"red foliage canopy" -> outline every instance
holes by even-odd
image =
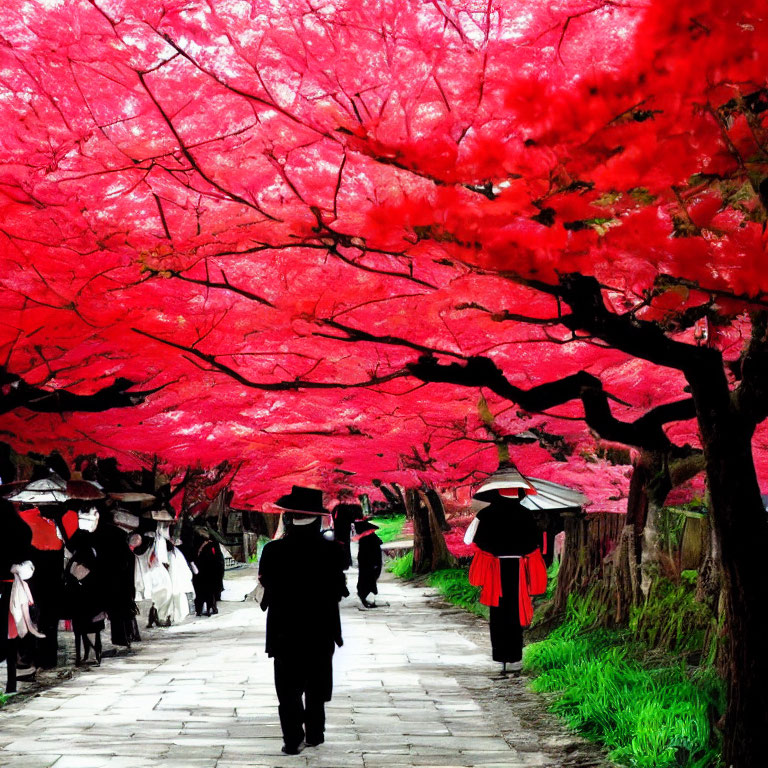
[[[1,345],[7,374],[5,397],[20,387],[89,396],[124,376],[140,392],[163,387],[129,408],[83,413],[72,402],[39,414],[32,396],[0,416],[0,428],[17,447],[115,454],[128,467],[155,453],[171,465],[242,463],[236,482],[240,504],[272,498],[291,482],[365,488],[370,480],[461,484],[496,465],[492,437],[478,412],[479,391],[449,383],[423,384],[409,368],[421,354],[443,363],[486,357],[522,390],[585,372],[600,380],[622,422],[685,397],[683,375],[615,350],[567,324],[558,297],[545,289],[572,272],[597,278],[610,311],[656,324],[668,338],[719,348],[737,362],[750,326],[744,310],[765,307],[768,277],[764,264],[768,26],[762,2],[746,0],[730,7],[715,0],[624,4],[610,0],[527,2],[333,0],[325,3],[224,0],[15,0],[0,7],[0,87]],[[531,429],[537,440],[512,449],[522,470],[579,486],[609,509],[626,493],[626,467],[601,465],[578,399],[526,415],[500,394],[484,389],[498,431],[509,436]],[[689,415],[664,426],[672,442],[698,444]]]

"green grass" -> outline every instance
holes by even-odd
[[[386,569],[399,579],[409,580],[413,578],[413,552],[409,551],[403,556],[390,560],[386,565]]]
[[[590,738],[607,745],[610,759],[634,768],[715,768],[720,765],[718,736],[711,725],[725,708],[723,683],[711,668],[690,667],[670,654],[647,654],[648,647],[628,630],[596,629],[597,610],[590,605],[588,599],[571,599],[565,622],[541,642],[529,645],[524,652],[525,671],[536,676],[531,683],[532,690],[558,693],[552,709],[564,718],[568,724]]]
[[[405,515],[398,515],[389,517],[373,518],[369,521],[380,527],[376,533],[384,544],[401,538],[406,519]]]
[[[1,707],[7,702],[9,697],[2,693],[0,693],[0,707]]]
[[[703,651],[712,661],[717,649],[716,643],[711,640],[717,637],[716,620],[709,608],[695,599],[697,571],[683,571],[678,585],[660,577],[654,581],[649,599],[639,607],[632,607],[630,615],[630,628],[636,638],[652,648],[660,648],[675,653],[697,654]]]
[[[467,611],[483,617],[487,619],[489,614],[488,607],[479,603],[480,587],[471,586],[468,581],[468,569],[456,568],[437,571],[429,575],[427,579],[429,586],[435,587],[447,601]]]

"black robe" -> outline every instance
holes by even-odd
[[[108,586],[106,593],[106,609],[110,624],[112,645],[130,646],[132,642],[141,640],[135,616],[138,612],[135,600],[135,557],[128,544],[126,532],[108,519],[109,513],[103,513],[94,534],[94,546],[99,557]]]
[[[374,533],[370,533],[360,538],[358,544],[358,570],[357,593],[362,600],[369,594],[378,594],[377,581],[381,573],[382,565],[381,539]]]
[[[541,533],[530,510],[523,507],[517,499],[503,497],[494,492],[488,500],[492,503],[477,514],[479,523],[473,542],[478,548],[500,558],[500,570],[502,594],[498,606],[491,606],[489,619],[492,656],[495,661],[508,663],[520,661],[522,657],[523,631],[519,616],[519,557],[532,553],[541,543]]]
[[[71,617],[75,631],[87,633],[102,631],[105,625],[107,602],[107,589],[112,586],[108,581],[107,573],[104,567],[104,560],[99,556],[95,547],[96,538],[94,533],[79,529],[69,539],[67,547],[73,554],[67,565],[64,576],[65,603],[67,607],[67,614]]]
[[[334,542],[326,540],[315,525],[290,527],[283,538],[269,542],[263,549],[259,563],[259,579],[265,591],[260,606],[267,611],[266,634],[266,651],[269,656],[294,655],[300,656],[319,648],[332,654],[334,645],[342,645],[339,600],[348,593],[343,572],[342,552]]]
[[[223,580],[225,568],[225,562],[219,543],[217,541],[197,536],[197,547],[190,562],[194,563],[198,573],[193,573],[192,581],[195,593],[195,607],[196,613],[201,614],[204,604],[209,612],[214,611],[223,591]]]

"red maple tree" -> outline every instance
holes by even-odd
[[[5,45],[0,49],[2,142],[2,337],[7,375],[3,427],[19,443],[110,449],[132,459],[151,451],[173,463],[243,461],[236,488],[257,502],[299,476],[337,486],[380,478],[406,483],[462,481],[492,467],[494,450],[476,407],[479,386],[507,436],[532,428],[539,440],[520,452],[521,467],[552,478],[553,433],[567,445],[570,477],[590,471],[580,457],[585,421],[599,437],[673,458],[704,450],[713,521],[723,553],[731,659],[726,761],[741,768],[765,754],[768,663],[763,657],[760,615],[768,594],[758,563],[768,535],[752,449],[753,435],[766,414],[768,379],[765,251],[767,22],[757,0],[726,8],[712,0],[632,5],[616,2],[397,2],[272,3],[85,0],[65,4],[52,1],[42,7],[12,2],[0,10]],[[131,381],[142,404],[104,416],[72,412],[76,405],[127,405]],[[626,476],[605,471],[602,496],[613,481],[626,494]]]

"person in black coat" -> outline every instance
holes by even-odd
[[[352,563],[351,552],[351,537],[352,525],[355,520],[361,518],[363,513],[361,505],[356,503],[347,503],[341,502],[333,510],[332,515],[334,539],[342,548],[344,552],[344,566],[345,570],[350,567]]]
[[[343,553],[336,543],[324,538],[321,531],[321,517],[328,512],[322,506],[322,491],[294,485],[291,493],[280,498],[276,504],[284,510],[285,535],[269,543],[263,549],[259,564],[259,578],[264,591],[260,606],[267,611],[266,630],[266,652],[274,661],[275,686],[279,704],[278,710],[284,742],[282,752],[297,755],[305,745],[316,746],[324,741],[325,704],[332,696],[332,659],[335,647],[343,644],[338,601],[348,594],[343,568]]]
[[[355,524],[355,530],[358,541],[358,570],[357,593],[362,605],[366,608],[375,607],[375,602],[371,602],[366,599],[371,594],[378,595],[377,582],[382,570],[382,541],[375,532],[379,527],[366,520],[357,520]]]
[[[112,510],[102,510],[94,534],[94,546],[102,565],[105,578],[109,586],[106,592],[106,609],[110,624],[111,644],[131,648],[132,642],[141,640],[136,619],[138,612],[135,600],[135,557],[128,543],[127,533],[114,522]]]
[[[194,603],[196,615],[201,616],[205,610],[205,614],[209,616],[218,613],[217,603],[223,591],[223,580],[225,568],[225,560],[220,546],[203,527],[195,529],[194,550],[190,559],[190,565],[194,565],[192,581],[195,593]]]

